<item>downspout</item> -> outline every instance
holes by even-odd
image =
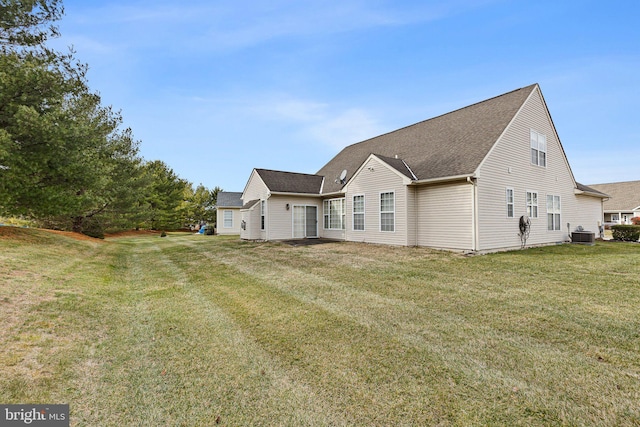
[[[418,220],[419,216],[419,209],[417,195],[417,186],[413,186],[414,208],[415,212],[413,220],[414,220],[414,231],[415,235],[414,237],[415,247],[419,246],[419,231],[418,229],[420,221]]]
[[[478,245],[479,240],[478,229],[478,206],[477,199],[478,201],[477,192],[477,183],[475,179],[471,177],[467,177],[467,182],[473,185],[472,210],[472,218],[473,216],[472,225],[472,249],[475,253],[479,250]]]
[[[268,192],[265,201],[265,213],[264,211],[265,219],[265,239],[266,241],[270,241],[270,220],[269,222],[270,217],[269,200],[271,196],[271,192]]]

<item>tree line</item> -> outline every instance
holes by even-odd
[[[181,228],[187,224],[215,221],[215,205],[219,188],[208,189],[201,184],[197,187],[176,175],[170,167],[160,160],[146,161],[139,154],[140,142],[135,140],[131,128],[122,128],[123,120],[120,112],[102,104],[100,96],[89,88],[86,76],[87,66],[77,61],[72,50],[64,54],[47,47],[47,40],[60,35],[55,23],[62,18],[64,11],[61,0],[0,0],[0,216],[26,218],[46,227],[99,235],[111,231],[134,228],[167,229]]]

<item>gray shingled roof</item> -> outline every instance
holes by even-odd
[[[626,182],[621,182],[589,185],[590,187],[598,191],[605,193],[610,196],[610,199],[604,202],[604,209],[608,211],[630,211],[636,208],[640,207],[640,181],[628,181]]]
[[[256,171],[271,192],[295,193],[308,194],[319,194],[322,186],[323,176],[307,174],[288,172],[260,169],[256,169]]]
[[[217,196],[217,207],[242,207],[242,192],[219,192]]]
[[[582,184],[577,182],[576,183],[576,188],[581,191],[588,193],[590,193],[595,196],[600,196],[598,197],[606,198],[610,197],[609,195],[593,188]]]
[[[317,175],[326,177],[323,193],[339,192],[344,184],[334,182],[343,170],[347,170],[347,182],[371,153],[393,159],[403,159],[419,180],[465,175],[473,174],[523,104],[538,84],[534,84],[401,129],[346,147],[319,171]]]
[[[416,179],[412,172],[407,166],[406,162],[404,160],[400,159],[386,157],[384,156],[376,155],[379,159],[383,161],[395,169],[399,172],[411,179],[414,180]]]
[[[260,199],[253,199],[255,200],[251,200],[244,204],[241,209],[244,210],[249,209],[256,205],[259,201],[260,203]]]

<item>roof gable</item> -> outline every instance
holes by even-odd
[[[396,156],[404,161],[417,180],[424,180],[473,174],[506,128],[537,85],[537,83],[460,109],[380,136],[346,147],[319,171],[317,175],[327,176],[323,193],[339,192],[343,186],[342,182],[332,179],[339,176],[342,170],[347,170],[347,182],[371,153],[395,161]]]
[[[323,176],[290,172],[277,171],[264,169],[254,169],[268,188],[270,192],[309,194],[320,194],[324,178]]]

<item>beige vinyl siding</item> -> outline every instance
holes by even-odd
[[[329,230],[323,229],[323,219],[322,215],[323,215],[322,207],[320,207],[318,212],[319,216],[318,220],[319,222],[318,224],[320,237],[328,239],[339,240],[345,240],[345,230]]]
[[[561,242],[567,238],[566,222],[572,222],[581,207],[574,193],[574,182],[564,153],[542,99],[539,90],[535,90],[484,161],[477,173],[478,197],[479,250],[490,250],[520,247],[519,229],[518,225],[520,216],[526,215],[526,191],[538,192],[538,218],[531,218],[531,231],[526,245],[535,245]],[[546,168],[531,163],[530,134],[531,129],[546,136],[547,145]],[[547,231],[547,212],[546,205],[547,195],[558,195],[561,199],[561,226],[559,231]],[[514,192],[514,218],[507,218],[506,195],[506,188],[512,188]]]
[[[262,233],[260,229],[260,204],[259,202],[250,209],[244,210],[241,211],[241,221],[245,221],[246,225],[246,229],[241,231],[240,236],[242,239],[251,240],[260,240],[264,238]]]
[[[251,200],[255,200],[259,199],[263,200],[267,199],[269,195],[269,191],[267,187],[255,170],[254,169],[244,191],[242,199],[244,203],[246,203]]]
[[[236,235],[240,234],[241,230],[241,216],[239,208],[229,208],[219,207],[216,212],[217,216],[217,234],[222,235]],[[224,227],[224,212],[232,212],[232,218],[233,220],[231,229]]]
[[[293,238],[293,205],[310,205],[317,206],[318,210],[318,226],[321,227],[321,218],[322,206],[319,198],[307,197],[301,197],[278,195],[271,195],[267,202],[267,218],[268,240],[285,240]],[[289,204],[289,209],[287,210],[286,204]],[[319,227],[318,234],[320,235],[321,231]]]
[[[584,230],[594,232],[597,238],[599,235],[598,222],[603,222],[603,204],[601,199],[599,198],[582,195],[576,195],[575,198],[577,202],[575,212],[572,212],[571,216],[567,221],[563,221],[562,225],[566,228],[566,223],[569,222],[570,224],[571,231],[575,231],[578,226],[582,226]]]
[[[388,166],[375,158],[370,157],[354,178],[350,181],[346,195],[346,214],[345,239],[351,241],[408,246],[407,233],[407,187],[402,177]],[[395,231],[380,231],[380,194],[385,192],[395,192],[395,213],[394,217],[395,225]],[[353,198],[356,194],[365,196],[365,231],[353,231],[352,219]]]
[[[241,237],[253,240],[264,240],[268,239],[268,230],[261,230],[260,207],[259,201],[247,215],[247,217],[243,216],[242,219],[246,221],[247,230],[243,233],[241,233]],[[255,170],[254,170],[251,175],[243,193],[242,201],[246,203],[252,200],[266,200],[269,195],[269,190]],[[267,220],[268,218],[268,208],[267,210]]]
[[[416,206],[418,218],[417,225],[417,245],[446,249],[463,250],[473,250],[473,237],[474,233],[473,214],[473,195],[474,189],[472,184],[465,181],[461,183],[456,183],[416,187]]]
[[[417,223],[418,225],[418,206],[417,201],[418,187],[414,186],[408,186],[406,196],[406,219],[405,219],[407,226],[407,246],[418,246]]]

